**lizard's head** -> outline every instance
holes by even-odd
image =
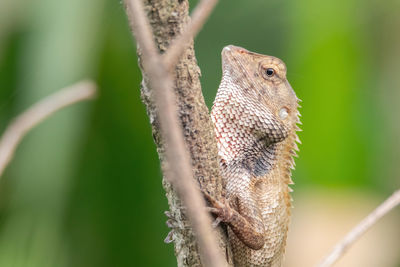
[[[231,45],[228,45],[222,51],[222,57],[223,79],[235,85],[236,97],[241,97],[240,102],[246,102],[246,108],[250,114],[251,109],[255,109],[257,113],[264,112],[267,117],[274,121],[276,126],[284,130],[282,138],[286,138],[284,132],[288,132],[295,127],[298,120],[298,113],[297,109],[299,100],[286,78],[286,67],[282,60],[275,57],[263,55],[251,52],[243,48]]]
[[[269,162],[275,155],[276,144],[279,143],[280,151],[288,151],[287,156],[288,167],[292,164],[291,156],[293,149],[296,149],[295,141],[297,137],[295,132],[298,128],[296,124],[299,120],[298,115],[298,99],[286,78],[286,66],[279,58],[254,53],[242,48],[230,45],[222,50],[223,75],[211,113],[218,143],[220,157],[225,161],[250,159],[256,157],[256,162],[260,162],[264,171],[268,169],[262,163],[264,158]],[[264,156],[264,151],[271,151],[270,155]]]
[[[240,90],[240,95],[245,98],[249,104],[261,104],[271,115],[279,120],[285,128],[293,128],[298,120],[298,113],[297,109],[299,100],[286,78],[286,67],[282,60],[272,56],[257,54],[240,47],[229,45],[224,48],[222,52],[223,76],[229,76],[233,83],[237,85],[237,90]]]

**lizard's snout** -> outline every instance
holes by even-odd
[[[229,45],[224,47],[221,54],[222,56],[223,61],[227,63],[222,66],[227,66],[228,64],[232,64],[232,63],[231,60],[240,58],[240,55],[243,54],[249,54],[250,52],[244,48],[232,45]],[[229,63],[230,61],[231,63]]]
[[[248,53],[249,51],[241,47],[236,46],[232,45],[228,45],[223,48],[223,52],[235,52],[244,53]]]

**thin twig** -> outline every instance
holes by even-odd
[[[332,251],[317,267],[328,267],[333,265],[348,249],[356,240],[377,222],[381,218],[393,209],[400,204],[400,190],[397,190],[387,199],[354,228],[336,245]]]
[[[194,9],[191,16],[191,20],[180,35],[175,39],[171,43],[169,48],[164,56],[164,61],[168,69],[172,69],[177,63],[184,50],[190,45],[190,41],[196,36],[201,29],[214,8],[218,1],[219,0],[202,0]]]
[[[63,89],[43,99],[35,104],[15,119],[6,129],[0,140],[0,177],[1,177],[6,167],[12,158],[16,148],[26,133],[45,119],[55,112],[65,107],[81,101],[94,98],[96,94],[96,87],[94,83],[90,81],[83,81]]]
[[[168,170],[166,174],[167,179],[173,184],[186,207],[187,213],[199,243],[201,257],[203,261],[204,266],[213,266],[218,267],[227,265],[218,246],[211,227],[211,218],[206,212],[204,199],[194,180],[189,155],[184,143],[182,128],[178,120],[176,107],[172,87],[173,83],[159,53],[153,40],[149,23],[144,13],[143,6],[141,0],[125,0],[128,14],[132,29],[142,53],[142,59],[143,67],[149,78],[150,86],[154,93],[155,101],[157,106],[161,129],[165,142]]]

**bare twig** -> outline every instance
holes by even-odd
[[[83,81],[68,87],[67,87],[45,98],[37,103],[20,115],[9,125],[0,140],[0,177],[1,177],[6,167],[12,158],[16,148],[22,139],[28,131],[55,112],[65,107],[81,101],[94,98],[96,94],[95,84],[90,81]]]
[[[167,179],[173,184],[186,207],[188,216],[198,239],[198,240],[204,266],[213,266],[217,267],[227,265],[218,246],[211,227],[211,217],[206,213],[205,202],[200,191],[196,185],[193,177],[192,168],[184,141],[182,128],[178,121],[175,101],[172,89],[173,82],[156,48],[151,32],[150,26],[144,13],[141,0],[126,0],[127,11],[136,40],[142,52],[142,61],[144,69],[149,78],[149,82],[154,94],[156,105],[157,105],[161,129],[165,141],[168,170],[166,174]]]
[[[345,236],[335,247],[332,251],[317,267],[328,267],[333,265],[348,249],[356,240],[377,222],[381,218],[398,205],[400,204],[400,190],[398,190],[394,193],[386,200],[372,212],[362,221]]]
[[[168,69],[172,69],[177,63],[185,48],[186,48],[190,45],[190,41],[196,36],[203,26],[205,22],[211,13],[218,1],[219,0],[202,0],[195,8],[192,13],[191,20],[180,35],[175,39],[171,43],[169,48],[164,56],[164,61]]]

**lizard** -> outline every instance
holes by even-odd
[[[299,100],[286,78],[286,67],[282,60],[275,57],[254,53],[240,47],[229,45],[222,50],[222,79],[211,111],[211,115],[217,140],[220,169],[224,180],[226,193],[219,201],[204,193],[210,204],[209,210],[217,217],[215,223],[223,222],[227,225],[228,238],[232,248],[234,266],[267,266],[276,267],[282,265],[291,210],[291,200],[289,184],[292,184],[291,171],[294,167],[294,159],[300,141],[296,133],[299,129]]]

